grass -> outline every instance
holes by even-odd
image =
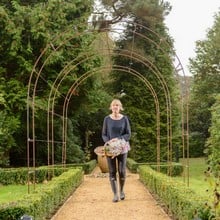
[[[18,200],[22,198],[23,196],[28,194],[28,186],[26,185],[12,185],[2,186],[1,184],[0,189],[0,204],[3,203],[13,202]],[[36,188],[39,187],[40,183],[39,185],[35,184]],[[34,189],[30,189],[30,192],[34,191],[32,190]]]
[[[214,196],[215,186],[216,183],[214,179],[211,177],[206,180],[205,181],[206,177],[204,172],[206,171],[208,166],[206,163],[205,158],[190,158],[189,161],[189,188],[190,188],[195,192],[200,195],[205,197],[206,199],[207,200],[203,202],[205,202],[209,205],[214,212],[217,211],[214,205],[215,201],[216,200]],[[183,161],[182,159],[181,163],[185,164],[186,161]],[[179,177],[177,179],[179,180],[183,178]],[[219,209],[218,206],[217,209]]]
[[[210,196],[210,195],[207,191],[210,187],[209,183],[205,180],[205,176],[204,172],[207,168],[207,164],[206,163],[205,158],[189,158],[189,182],[188,180],[187,169],[185,169],[185,175],[182,177],[176,177],[177,180],[179,180],[183,181],[192,189],[197,193],[201,194],[199,195]],[[181,161],[180,159],[180,163],[185,164],[183,165],[187,164],[187,161],[182,159]]]

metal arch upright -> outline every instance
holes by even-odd
[[[42,52],[36,61],[30,77],[28,86],[27,103],[27,153],[28,166],[30,167],[30,157],[29,153],[30,143],[32,143],[33,151],[33,167],[35,167],[35,141],[36,143],[35,134],[35,109],[36,105],[35,100],[35,93],[37,86],[38,80],[41,76],[41,73],[43,69],[50,57],[53,52],[47,57],[37,72],[36,68],[40,60],[45,54],[48,49],[53,45],[52,41]],[[157,77],[163,88],[166,99],[167,106],[167,110],[168,142],[168,153],[172,148],[172,122],[171,107],[169,91],[167,84],[161,73],[157,70],[156,66],[144,57],[136,53],[132,50],[130,53],[130,59],[137,59],[139,62],[143,62],[145,65],[148,61],[148,67],[150,67],[153,72]],[[53,124],[52,122],[51,130],[49,126],[50,118],[53,121],[54,113],[54,102],[56,95],[59,91],[59,87],[64,79],[68,74],[68,66],[64,66],[66,67],[60,72],[52,85],[48,101],[48,107],[47,111],[48,117],[47,137],[48,149],[48,153],[50,150],[50,144],[53,150],[54,139],[53,132]],[[68,103],[71,98],[73,94],[74,89],[81,84],[74,84],[72,85],[77,86],[72,88],[68,93],[65,98],[65,102],[64,106],[63,115],[60,117],[63,118],[63,139],[62,143],[64,148],[63,149],[62,163],[65,163],[66,136],[67,125],[66,121],[68,114]],[[144,82],[146,86],[150,88],[150,85],[147,79],[143,79],[136,71],[131,69],[127,69],[126,71],[138,77]],[[90,32],[82,33],[77,32],[75,36],[70,37],[70,38],[65,40],[58,46],[53,48],[54,52],[58,50],[69,40],[73,38],[82,34],[87,34]],[[30,136],[30,109],[30,105],[32,109],[32,139]],[[34,74],[36,74],[36,79],[34,83],[33,94],[31,97],[31,89],[33,77]],[[152,40],[145,36],[133,30],[133,35],[138,35],[142,37],[147,40]],[[178,72],[184,70],[179,60],[178,67]],[[161,46],[161,40],[159,45],[155,42],[151,42],[157,45],[160,50],[163,50]],[[126,68],[127,67],[118,67],[120,71],[125,71]],[[160,143],[159,130],[157,134],[158,143]],[[153,97],[156,97],[155,92],[151,87],[152,91]],[[183,140],[183,146],[185,143],[185,133],[184,131]],[[148,30],[155,34],[155,36],[159,37],[156,33],[151,30]],[[50,165],[50,159],[48,155],[48,165]],[[122,51],[121,55],[125,56],[124,51]],[[108,54],[114,54],[108,50]],[[56,37],[58,38],[63,34],[62,33]],[[89,53],[85,55],[89,58]],[[78,64],[84,61],[80,60]],[[91,31],[91,33],[95,33],[95,31]],[[188,138],[188,130],[186,135]],[[170,156],[168,156],[168,160],[170,160]],[[160,147],[157,147],[158,152]],[[147,27],[142,26],[143,29]],[[53,166],[53,159],[51,163]],[[163,42],[167,43],[164,39]],[[169,56],[165,52],[165,55]],[[177,70],[176,66],[175,68],[176,72]],[[185,121],[184,117],[182,121]],[[112,30],[115,31],[120,31],[118,30]],[[78,56],[75,61],[79,58]],[[51,103],[51,98],[52,100],[52,106]],[[188,143],[188,139],[186,142]],[[188,127],[188,121],[187,124]],[[160,146],[160,144],[157,145]]]

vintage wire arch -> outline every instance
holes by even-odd
[[[28,96],[27,116],[27,128],[28,126],[27,133],[27,142],[29,146],[29,142],[33,142],[33,150],[35,147],[35,140],[36,142],[35,135],[35,128],[34,130],[35,124],[34,116],[35,104],[35,92],[34,92],[33,93],[32,99],[31,101],[30,94],[31,86],[32,74],[37,73],[37,78],[41,77],[41,75],[40,75],[43,68],[46,63],[45,61],[39,71],[40,72],[36,72],[35,70],[35,66],[36,68],[38,62],[43,55],[43,52],[47,50],[48,47],[45,48],[45,49],[39,57],[35,64],[29,81],[28,92]],[[29,104],[32,104],[32,110],[33,114],[32,121],[33,129],[32,134],[33,138],[31,140],[29,133],[30,132],[29,128],[28,124],[29,126]],[[54,145],[53,134],[51,140],[49,135],[50,133],[50,129],[48,129],[48,140],[47,138],[48,145],[51,143],[53,147],[53,143]],[[51,111],[49,109],[49,101],[48,103],[48,115],[51,113],[51,115],[53,115],[55,114],[53,110]],[[57,91],[54,93],[54,97],[55,97],[55,93],[58,91],[55,87],[56,82],[52,87],[51,91]],[[35,165],[35,158],[34,149],[33,152],[33,168]],[[53,50],[56,51],[60,48],[58,47],[53,47]],[[36,89],[37,84],[36,82],[38,81],[35,81],[34,91],[35,91]],[[65,146],[66,142],[65,137],[63,140],[63,143]],[[30,156],[28,152],[28,160],[28,162],[30,158],[29,157]],[[61,162],[64,162],[65,158],[63,156],[63,161]],[[131,58],[133,59],[133,51],[132,54]],[[65,126],[63,126],[64,131],[65,130]],[[29,147],[28,145],[28,150],[27,150],[29,153]],[[77,33],[77,35],[80,35],[80,33]],[[48,152],[50,148],[48,146]],[[50,119],[48,116],[48,121]],[[48,165],[50,165],[50,164],[48,161]],[[48,56],[48,58],[46,60],[50,58]],[[62,124],[65,125],[65,123]],[[138,33],[133,33],[136,34]],[[57,81],[58,83],[58,78]],[[52,129],[53,131],[53,126]],[[53,160],[52,163],[53,165]],[[28,163],[30,166],[29,162]],[[59,83],[61,83],[60,81]],[[67,108],[66,110],[68,110]],[[49,161],[49,157],[48,160]],[[65,119],[66,121],[66,118]],[[170,135],[169,136],[170,138]]]
[[[86,56],[88,57],[84,59],[80,59],[80,62],[78,63],[79,65],[82,61],[82,63],[87,61],[90,57]],[[159,133],[159,131],[157,136],[158,138],[158,142],[159,144],[159,139],[160,141],[159,136],[160,136]],[[101,54],[104,55],[109,55],[109,51],[107,52],[105,53],[107,54]],[[151,68],[153,66],[152,62],[149,66]],[[147,66],[142,60],[141,62],[146,66]],[[130,58],[130,55],[123,55],[126,56]],[[156,72],[156,71],[152,69],[152,71],[154,71],[156,75]],[[51,110],[48,112],[53,112],[53,110]],[[68,68],[69,71],[72,71],[70,70],[72,69]],[[65,75],[69,73],[67,72],[66,72]],[[84,77],[84,75],[82,76],[79,78]],[[65,119],[64,115],[63,113],[63,116]],[[63,128],[65,126],[64,124]],[[158,147],[156,148],[159,149]],[[61,80],[62,82],[62,79]],[[73,90],[74,92],[74,89]],[[65,144],[65,141],[64,142]],[[158,143],[157,145],[158,146]]]

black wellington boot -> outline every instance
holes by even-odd
[[[125,194],[123,190],[125,182],[125,179],[124,178],[120,178],[119,180],[120,186],[120,199],[123,200],[125,199]]]
[[[111,201],[116,202],[118,202],[119,198],[118,197],[118,192],[117,181],[115,180],[110,180],[112,190],[114,194],[113,200]]]

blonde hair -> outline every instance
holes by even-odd
[[[119,99],[113,99],[110,105],[109,109],[111,110],[112,105],[115,103],[116,103],[120,106],[120,110],[123,111],[124,110],[121,102]]]

